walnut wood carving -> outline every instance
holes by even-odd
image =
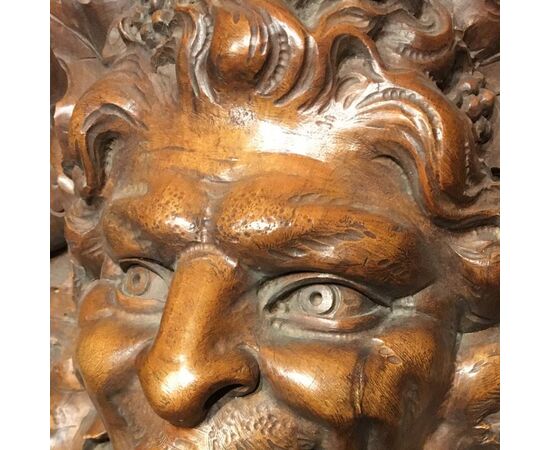
[[[170,449],[431,450],[499,449],[499,182],[498,178],[499,0],[51,0],[51,104],[52,308],[51,449]]]

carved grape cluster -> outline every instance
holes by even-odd
[[[152,59],[152,62],[155,67],[168,63],[173,63],[175,60],[175,53],[176,41],[174,35],[175,30],[178,26],[178,22],[174,11],[174,0],[140,0],[135,9],[133,14],[121,20],[119,27],[120,32],[123,38],[126,42],[130,42],[145,46],[154,51]]]
[[[450,99],[464,112],[468,115],[473,124],[473,130],[477,143],[484,144],[492,137],[492,129],[490,121],[494,106],[496,94],[486,87],[485,79],[484,75],[477,71],[472,73],[465,73],[461,74],[453,88],[449,94]]]

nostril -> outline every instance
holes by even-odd
[[[197,426],[200,422],[210,418],[226,404],[236,397],[253,393],[260,383],[259,367],[255,359],[242,352],[230,352],[225,358],[205,361],[203,355],[197,356],[196,351],[179,354],[177,361],[172,355],[166,356],[164,347],[153,344],[150,349],[144,349],[136,360],[136,367],[143,392],[149,403],[158,416],[178,427],[189,428]]]
[[[246,385],[240,384],[234,383],[236,384],[230,384],[219,389],[208,398],[204,404],[204,408],[206,412],[210,411],[214,406],[214,405],[219,404],[222,399],[227,398],[233,397],[245,394],[251,390]]]

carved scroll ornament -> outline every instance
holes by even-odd
[[[52,0],[52,223],[64,222],[64,229],[52,225],[52,244],[57,250],[65,239],[69,254],[56,257],[55,271],[70,257],[71,265],[52,293],[52,449],[495,449],[499,447],[499,359],[498,0],[344,0],[340,1],[194,0]]]

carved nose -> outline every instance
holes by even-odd
[[[255,390],[260,375],[256,359],[248,349],[250,338],[245,331],[249,323],[243,310],[234,311],[236,294],[240,279],[238,270],[230,260],[217,252],[206,252],[201,250],[185,256],[185,262],[180,264],[174,275],[158,333],[150,348],[144,350],[137,361],[139,378],[146,397],[157,414],[174,425],[182,427],[192,427],[200,423],[219,400],[230,395],[244,395]]]

